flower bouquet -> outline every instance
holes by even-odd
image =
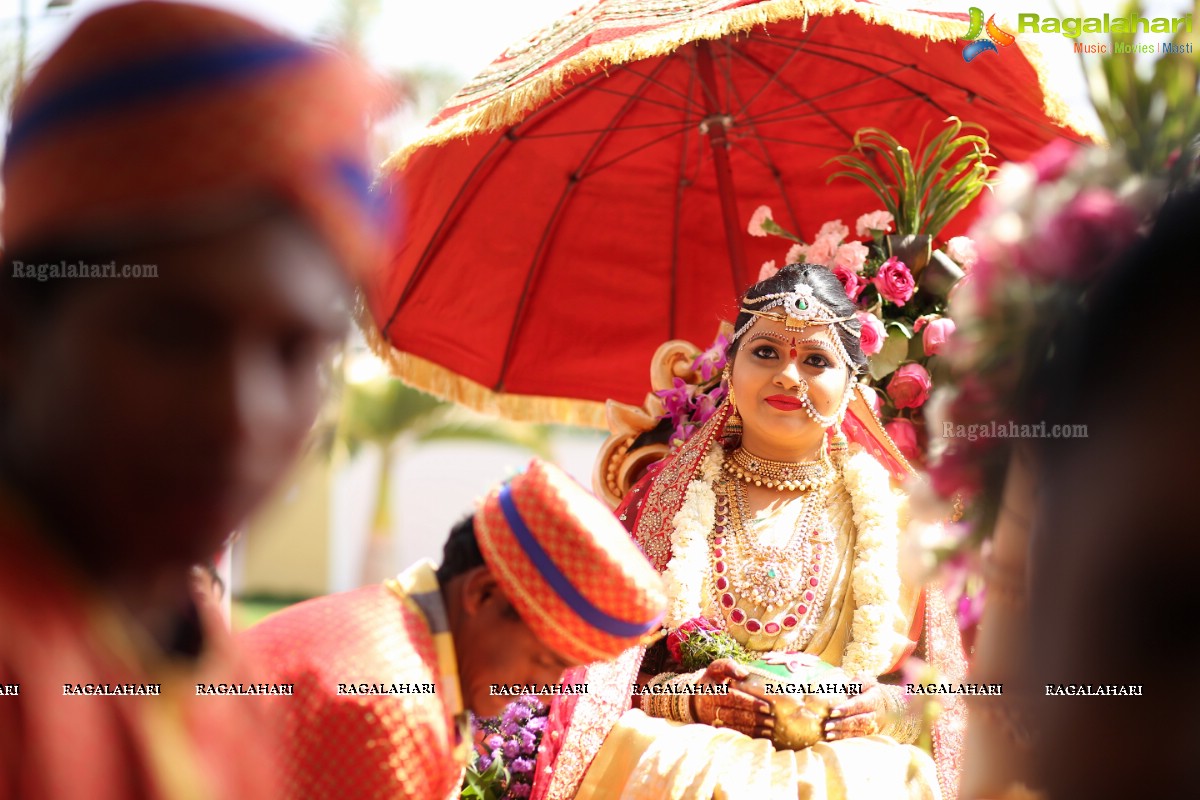
[[[460,797],[472,800],[515,800],[529,797],[531,793],[538,750],[550,709],[535,696],[525,695],[507,706],[499,717],[474,720],[476,730],[483,735],[482,750],[476,750],[472,764],[467,768]]]

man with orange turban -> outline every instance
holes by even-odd
[[[558,683],[564,668],[614,657],[655,635],[666,606],[662,581],[608,509],[558,468],[535,459],[524,472],[489,494],[476,514],[456,527],[447,542],[441,567],[422,561],[388,583],[308,601],[275,614],[242,636],[271,671],[269,680],[295,683],[295,697],[279,699],[290,719],[286,770],[290,783],[287,796],[314,800],[379,797],[436,800],[458,796],[471,740],[464,709],[493,716],[518,694]]]
[[[190,593],[192,565],[206,562],[287,472],[308,436],[320,401],[325,350],[344,336],[352,281],[371,266],[382,236],[369,190],[365,84],[350,61],[213,8],[161,2],[137,2],[105,9],[81,22],[18,94],[4,156],[3,257],[0,334],[0,797],[57,798],[273,798],[270,729],[258,723],[260,705],[251,697],[199,696],[198,685],[235,680],[240,673],[221,626]]]

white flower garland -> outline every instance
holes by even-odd
[[[702,615],[704,604],[703,591],[709,568],[708,537],[715,523],[716,495],[712,485],[719,476],[723,457],[722,447],[714,442],[702,463],[699,477],[689,482],[682,505],[672,520],[673,530],[671,538],[672,555],[664,571],[664,575],[670,600],[664,620],[665,627],[673,629],[692,619]]]
[[[852,502],[853,520],[857,533],[851,588],[857,605],[851,621],[851,638],[842,657],[842,669],[852,676],[868,675],[876,678],[890,666],[897,647],[903,644],[895,624],[904,617],[898,603],[900,584],[898,565],[898,498],[892,492],[887,471],[867,452],[857,447],[843,464],[843,479]],[[705,606],[704,588],[710,571],[708,538],[715,521],[716,495],[712,485],[719,476],[724,454],[720,444],[714,443],[702,464],[699,477],[688,484],[681,507],[673,519],[672,555],[664,571],[670,599],[664,623],[669,628],[676,628],[691,619],[701,616]]]

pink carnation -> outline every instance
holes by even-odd
[[[849,233],[849,228],[840,221],[842,220],[838,219],[825,222],[816,235],[815,239],[828,238],[833,239],[835,244],[840,242],[846,239]]]
[[[860,343],[864,354],[869,356],[879,353],[882,349],[886,334],[883,323],[872,313],[861,311],[856,314],[862,325]]]
[[[808,263],[829,266],[833,261],[836,254],[839,240],[829,237],[819,237],[807,248],[805,258]]]
[[[875,231],[887,232],[891,230],[894,220],[893,216],[884,209],[861,215],[856,222],[856,235],[860,237],[873,236]]]
[[[789,248],[785,257],[785,265],[804,263],[807,249],[807,246],[798,243]]]
[[[772,219],[772,213],[770,207],[765,205],[760,205],[753,213],[748,225],[748,233],[753,236],[760,237],[766,237],[768,233],[763,226],[764,221]]]
[[[912,275],[907,266],[901,262],[895,257],[891,257],[882,264],[872,282],[884,299],[902,307],[913,295],[915,288],[915,283]]]
[[[869,253],[868,248],[860,242],[854,241],[839,246],[835,252],[834,261],[835,266],[847,267],[857,273],[861,271]]]
[[[917,408],[923,405],[929,397],[931,386],[931,378],[925,368],[917,363],[909,363],[903,365],[896,370],[888,384],[887,391],[897,409]]]
[[[757,277],[757,282],[761,282],[770,278],[777,274],[779,270],[774,259],[763,263]]]
[[[1041,149],[1030,158],[1029,162],[1034,168],[1038,184],[1055,181],[1062,177],[1066,172],[1075,155],[1079,150],[1079,145],[1059,137]]]
[[[852,302],[856,302],[863,291],[869,282],[854,271],[844,266],[833,266],[832,271],[842,284],[848,297]]]

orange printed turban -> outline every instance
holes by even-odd
[[[661,579],[608,508],[559,469],[535,458],[524,472],[488,496],[476,516],[476,537],[485,560],[514,607],[539,639],[580,663],[611,659],[629,647],[653,638],[665,611],[666,599]]]
[[[124,242],[128,237],[204,223],[191,216],[262,196],[281,199],[309,221],[351,272],[371,268],[381,247],[381,210],[371,192],[367,142],[368,82],[349,57],[300,42],[233,14],[211,8],[163,2],[136,2],[105,9],[84,20],[39,69],[16,100],[3,168],[5,199],[0,228],[6,250],[53,247],[61,242]]]

